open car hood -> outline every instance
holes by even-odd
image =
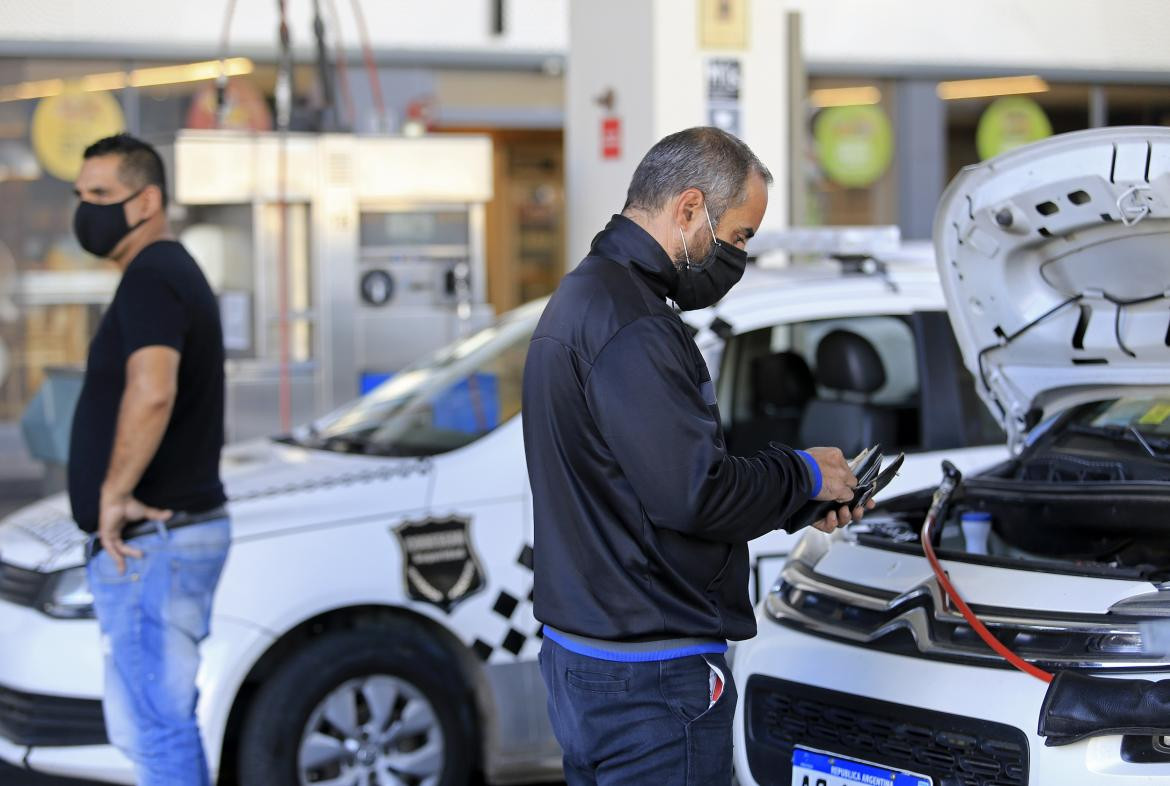
[[[1170,127],[1105,128],[1066,134],[1023,147],[962,171],[944,192],[934,224],[936,259],[955,334],[984,401],[1007,431],[1013,448],[1021,446],[1029,429],[1054,412],[1084,401],[1136,394],[1170,384]]]

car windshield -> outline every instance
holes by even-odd
[[[364,396],[326,416],[294,436],[296,442],[312,448],[387,456],[427,456],[446,452],[468,445],[520,413],[522,376],[529,342],[543,307],[542,300],[509,312],[492,326],[445,347],[403,369]]]
[[[1170,451],[1170,396],[1130,397],[1103,402],[1080,409],[1073,418],[1071,424],[1075,431],[1083,433],[1096,433],[1118,439],[1134,442],[1152,456],[1165,457]]]

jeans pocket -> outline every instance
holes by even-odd
[[[664,700],[675,715],[686,724],[694,723],[702,718],[724,700],[722,695],[718,701],[712,701],[711,686],[712,669],[704,656],[697,655],[660,662],[660,687]],[[715,663],[721,663],[720,668],[726,676],[728,672],[720,656],[710,656]]]
[[[629,685],[629,678],[612,674],[571,669],[567,669],[566,674],[566,680],[567,684],[577,689],[593,693],[605,693],[614,694],[628,691]]]
[[[182,554],[182,549],[172,552],[170,562],[171,584],[166,613],[167,621],[181,630],[196,641],[200,641],[208,635],[213,596],[225,561],[225,555],[191,558]]]
[[[216,587],[225,562],[225,555],[208,556],[202,555],[194,557],[183,554],[181,549],[171,552],[170,564],[172,573],[173,589],[178,593],[192,595],[211,594]]]
[[[94,587],[122,585],[138,581],[145,570],[147,555],[144,551],[144,558],[124,557],[125,567],[124,572],[119,573],[115,562],[109,553],[103,549],[92,557],[88,566],[88,573],[91,583]]]

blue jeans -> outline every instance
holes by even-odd
[[[545,637],[540,654],[541,673],[548,690],[548,710],[554,732],[562,749],[567,786],[644,784],[687,785],[730,784],[732,772],[732,725],[737,696],[724,655],[696,655],[670,660],[634,663],[606,661],[574,653]],[[721,671],[725,682],[722,695],[712,704],[711,697],[712,666]]]
[[[210,778],[195,715],[198,692],[194,683],[199,664],[199,643],[208,635],[212,600],[230,544],[230,519],[224,518],[170,530],[160,523],[157,532],[135,538],[128,543],[143,552],[143,558],[126,558],[126,572],[120,575],[112,558],[102,549],[87,563],[88,578],[101,631],[105,666],[104,713],[109,739],[133,761],[139,786],[209,786]]]

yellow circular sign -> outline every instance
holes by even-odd
[[[887,171],[893,158],[894,140],[890,122],[882,107],[874,105],[855,105],[829,108],[819,111],[814,126],[814,137],[821,167],[831,181],[848,188],[866,188],[878,181]]]
[[[1050,121],[1041,106],[1033,99],[1017,96],[996,98],[983,113],[978,124],[976,134],[976,147],[981,160],[986,160],[1013,149],[1051,136],[1053,131]]]
[[[92,92],[68,91],[45,98],[39,102],[33,114],[30,133],[33,149],[41,165],[48,173],[61,180],[73,181],[79,173],[85,148],[97,140],[124,130],[125,120],[119,103],[108,91]]]

